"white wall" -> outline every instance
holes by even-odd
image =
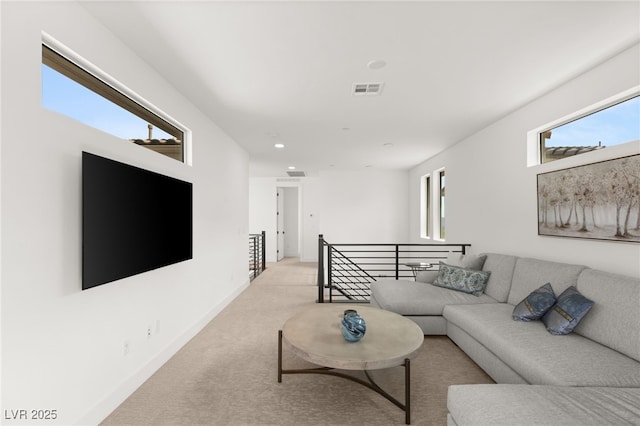
[[[58,418],[45,424],[96,424],[111,411],[248,284],[246,265],[248,222],[248,155],[214,124],[74,2],[2,2],[2,155],[1,162],[2,190],[2,410],[56,409]],[[81,152],[85,150],[194,183],[194,234],[193,259],[81,292]],[[193,130],[193,166],[190,167],[42,108],[40,102],[41,30],[46,32]],[[123,343],[129,341],[129,354],[124,356]],[[152,338],[146,338],[146,327],[152,325]],[[5,424],[21,424],[6,420]]]
[[[302,235],[300,241],[300,257],[301,261],[310,262],[317,262],[318,258],[318,239],[321,213],[320,190],[320,185],[317,178],[307,178],[304,183],[303,187],[299,191],[299,200],[301,207],[301,223]]]
[[[298,187],[286,187],[282,189],[281,196],[284,196],[283,203],[284,211],[281,213],[284,214],[284,257],[298,257],[300,253],[299,248],[299,218],[300,214],[299,209]]]
[[[409,236],[409,229],[407,212],[408,198],[408,173],[404,171],[324,171],[320,173],[320,199],[321,205],[320,232],[329,243],[407,243]]]
[[[313,262],[317,260],[318,219],[319,215],[318,188],[317,177],[308,177],[296,179],[281,179],[273,177],[256,177],[249,180],[249,228],[251,233],[266,232],[266,262],[276,262],[277,240],[276,242],[277,220],[276,216],[277,206],[276,192],[278,187],[298,188],[299,230],[299,257],[302,262]]]
[[[446,213],[448,242],[471,242],[473,252],[497,252],[586,265],[590,267],[637,277],[640,276],[640,248],[638,244],[542,236],[537,235],[536,175],[543,172],[570,167],[582,162],[594,162],[640,152],[640,146],[632,144],[620,149],[607,149],[539,166],[527,167],[527,132],[640,84],[640,47],[637,45],[518,110],[440,154],[424,162],[410,171],[410,232],[413,242],[427,242],[420,238],[420,176],[442,167],[446,167],[447,190]]]
[[[409,227],[407,219],[408,192],[408,172],[404,171],[323,171],[316,177],[308,177],[293,181],[286,179],[258,177],[250,179],[249,202],[250,208],[249,221],[251,234],[266,230],[267,262],[276,262],[276,187],[298,187],[298,192],[301,223],[300,250],[300,260],[308,262],[317,261],[318,243],[318,235],[323,234],[325,239],[332,243],[383,243],[408,242],[409,234]]]
[[[251,178],[249,186],[249,232],[253,234],[258,234],[265,230],[265,238],[266,262],[277,262],[276,249],[277,245],[276,234],[277,228],[276,213],[277,209],[276,186],[274,178]]]

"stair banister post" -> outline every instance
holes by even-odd
[[[327,284],[329,291],[329,303],[332,303],[332,294],[333,290],[332,283],[332,279],[333,257],[333,249],[332,245],[328,244],[327,247],[327,276],[328,274]]]
[[[399,246],[397,243],[395,246],[395,279],[398,280],[399,278]]]
[[[262,258],[261,267],[261,271],[264,271],[266,268],[266,231],[263,230],[261,233],[261,254]]]
[[[324,303],[324,243],[323,234],[319,234],[318,243],[318,269],[317,274],[318,296],[318,303]]]

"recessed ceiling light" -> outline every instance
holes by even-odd
[[[281,143],[278,143],[274,144],[274,147],[280,149],[281,149],[285,147],[285,145]]]
[[[288,169],[290,170],[294,170],[297,168],[294,166],[288,166]]]
[[[371,60],[367,65],[368,68],[374,70],[380,69],[386,66],[386,62],[383,60],[379,59],[377,60]]]
[[[386,147],[391,147],[395,144],[389,142],[388,143],[384,143],[383,146]]]

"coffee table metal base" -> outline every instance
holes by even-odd
[[[321,374],[334,376],[353,381],[374,391],[388,400],[405,412],[405,422],[408,426],[410,422],[410,361],[407,357],[402,365],[405,369],[405,403],[401,402],[377,385],[367,370],[363,370],[368,382],[357,377],[347,374],[335,371],[330,367],[323,367],[303,369],[282,369],[282,330],[279,330],[278,335],[278,383],[282,383],[282,374]]]

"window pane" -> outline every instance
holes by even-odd
[[[540,135],[542,160],[543,163],[612,146],[640,140],[640,95],[607,108],[541,133]]]
[[[430,177],[428,174],[424,179],[423,186],[424,184],[423,201],[424,217],[423,230],[424,228],[423,237],[431,237],[431,187]]]
[[[439,172],[439,202],[440,214],[439,221],[440,235],[440,239],[445,239],[445,170]]]
[[[41,67],[42,79],[42,106],[65,115],[97,129],[153,150],[183,162],[183,132],[162,119],[124,95],[51,50],[43,46],[43,63]]]

